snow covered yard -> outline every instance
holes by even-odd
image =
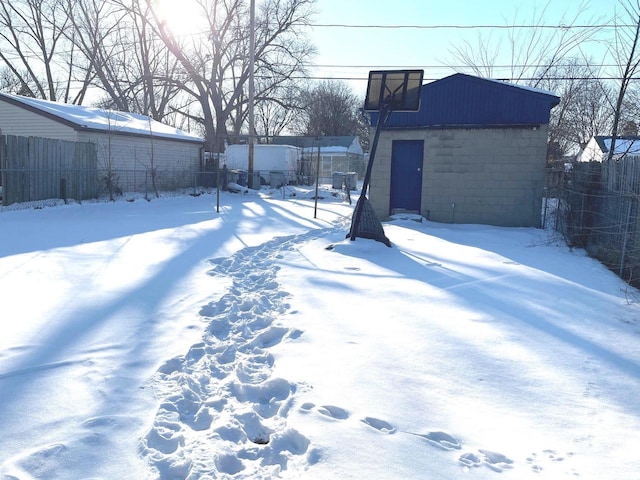
[[[167,479],[253,478],[355,479],[456,478],[635,479],[640,471],[640,312],[638,293],[580,251],[571,251],[542,230],[438,224],[400,217],[384,225],[393,248],[369,240],[345,241],[352,208],[326,192],[313,219],[314,202],[301,192],[289,198],[263,191],[261,195],[223,194],[221,213],[215,213],[216,196],[162,198],[151,202],[88,203],[41,209],[0,212],[0,312],[0,476],[3,480],[104,478]]]

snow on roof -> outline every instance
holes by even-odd
[[[496,79],[486,78],[483,79],[504,85],[505,85],[533,92],[551,96],[559,98],[557,94],[551,91],[546,90],[525,85],[512,83],[505,81]]]
[[[329,153],[345,153],[349,152],[348,147],[334,146],[326,146],[324,147],[320,147],[320,151],[324,154]],[[309,153],[316,153],[319,147],[305,147],[302,151]]]
[[[617,136],[616,141],[614,155],[635,155],[640,154],[640,136]],[[611,148],[612,136],[604,136],[601,135],[592,137],[582,153],[592,150],[597,155],[603,154],[604,155],[608,154]]]
[[[68,104],[8,94],[0,93],[0,98],[6,98],[25,105],[31,108],[57,118],[65,122],[73,124],[75,128],[133,134],[138,135],[151,135],[158,137],[198,142],[204,141],[201,137],[187,133],[176,128],[154,120],[147,116],[133,113],[108,110],[98,108]]]
[[[615,155],[632,154],[640,154],[640,138],[623,138],[617,137],[615,145]],[[609,152],[611,148],[612,138],[608,137],[603,139],[606,150],[604,151]]]
[[[288,145],[292,145],[305,148],[317,148],[319,144],[322,147],[344,147],[349,148],[356,140],[356,136],[322,136],[318,137],[308,136],[277,136],[272,139],[273,144]]]

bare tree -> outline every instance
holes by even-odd
[[[238,133],[246,118],[247,90],[249,75],[249,45],[250,33],[248,5],[246,0],[196,0],[204,36],[195,35],[190,37],[176,35],[162,15],[159,0],[144,0],[154,21],[154,28],[167,47],[180,63],[185,71],[180,87],[198,102],[200,116],[189,114],[204,125],[207,139],[219,150],[221,146],[221,138],[227,134],[229,126]],[[290,80],[295,73],[304,73],[304,66],[314,51],[304,36],[303,27],[308,26],[314,0],[264,0],[256,16],[255,75],[265,81],[259,83],[262,89],[256,92],[256,98],[267,98],[270,90],[277,88]]]
[[[257,99],[255,109],[255,126],[257,135],[265,139],[268,144],[270,137],[281,135],[283,132],[291,127],[296,117],[301,114],[300,89],[294,85],[285,87],[274,90],[268,98],[261,98]]]
[[[20,95],[28,96],[32,93],[23,82],[23,78],[29,74],[25,72],[20,76],[14,74],[12,70],[5,66],[0,68],[0,91]]]
[[[171,103],[181,91],[174,79],[182,73],[181,66],[156,35],[149,22],[149,14],[144,3],[134,0],[64,0],[65,10],[71,25],[69,37],[86,58],[85,75],[92,80],[92,85],[104,93],[98,104],[105,108],[139,113],[148,115],[157,120],[165,120],[172,113]]]
[[[122,78],[123,48],[128,49],[130,40],[125,40],[125,47],[121,33],[125,31],[123,27],[127,22],[127,16],[126,12],[116,7],[113,2],[98,0],[64,0],[65,13],[71,25],[68,35],[86,59],[85,75],[93,80],[93,85],[103,91],[109,100],[102,105],[123,111],[130,111],[127,97],[123,90],[123,83],[118,79]]]
[[[612,110],[606,100],[611,89],[605,82],[599,79],[600,74],[598,66],[592,66],[589,60],[577,59],[569,59],[550,67],[545,65],[539,69],[538,78],[534,81],[539,87],[553,92],[561,97],[560,104],[552,110],[549,128],[549,143],[555,157],[559,157],[572,153],[576,153],[579,149],[583,148],[592,136],[610,132],[611,125]]]
[[[509,67],[508,80],[518,83],[535,76],[540,79],[545,77],[544,72],[540,73],[540,66],[551,69],[580,48],[582,43],[591,39],[597,31],[597,27],[573,28],[578,23],[588,25],[597,23],[597,19],[591,18],[583,20],[587,13],[588,1],[584,0],[576,7],[563,14],[557,23],[567,28],[522,28],[522,24],[543,26],[546,20],[552,0],[548,0],[542,9],[534,7],[531,19],[522,21],[517,11],[511,21],[505,20],[508,34],[506,40],[501,38],[494,32],[478,36],[476,45],[466,40],[451,50],[456,63],[460,63],[477,76],[497,78],[495,70],[501,52],[509,52]],[[504,74],[498,76],[504,79]]]
[[[617,26],[614,42],[610,49],[611,53],[615,58],[621,70],[617,96],[613,105],[613,123],[611,133],[612,139],[608,154],[608,160],[612,159],[615,153],[616,140],[623,115],[624,102],[631,83],[638,73],[640,65],[640,49],[638,44],[640,37],[640,0],[621,0],[620,4],[628,20]],[[616,19],[616,24],[620,20]]]
[[[173,79],[184,74],[182,67],[176,58],[166,48],[154,32],[148,20],[149,11],[143,11],[133,17],[133,24],[135,28],[135,40],[134,47],[136,54],[133,59],[131,71],[131,80],[137,79],[131,82],[130,95],[135,106],[134,110],[148,115],[157,120],[167,120],[176,105],[172,104],[177,98],[180,93],[179,84]],[[134,8],[144,8],[144,4],[136,0],[129,0]]]
[[[330,136],[357,135],[359,131],[359,111],[363,102],[356,96],[346,82],[334,80],[326,80],[309,86],[303,94],[303,111],[295,128],[297,133],[305,135],[325,135]]]
[[[575,152],[585,145],[591,136],[608,132],[611,125],[611,113],[613,109],[606,100],[610,94],[610,86],[599,78],[601,69],[583,55],[581,47],[584,42],[595,40],[598,29],[597,24],[609,21],[587,16],[589,2],[584,0],[574,9],[565,12],[560,19],[554,20],[561,28],[549,28],[548,15],[552,1],[548,0],[542,9],[534,8],[531,19],[519,20],[517,12],[505,26],[508,33],[501,46],[495,31],[479,37],[477,46],[467,42],[453,50],[454,57],[478,76],[495,77],[495,66],[501,52],[509,51],[508,80],[552,91],[561,97],[561,102],[551,113],[549,144],[550,157],[558,157]]]
[[[640,124],[640,86],[638,86],[636,82],[632,82],[627,89],[623,103],[621,115],[618,129],[621,136],[638,136],[638,127]]]
[[[43,99],[68,101],[71,90],[71,76],[65,73],[74,69],[74,50],[66,35],[69,27],[69,19],[63,10],[61,0],[12,0],[10,1],[0,1],[0,60],[12,74],[21,86],[19,90],[22,94]],[[62,65],[63,59],[67,63]]]

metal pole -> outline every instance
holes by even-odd
[[[211,137],[211,143],[209,155],[209,163],[215,161],[217,165],[216,170],[216,213],[219,213],[220,209],[220,200],[221,192],[219,178],[220,174],[219,169],[219,160],[220,156],[217,152],[219,148],[218,142],[219,140],[217,132]],[[205,159],[205,171],[206,169],[207,162]]]
[[[543,190],[545,196],[543,212],[542,227],[544,229],[546,225],[546,221],[548,205],[548,198],[549,192],[546,186]]]
[[[218,152],[217,157],[216,165],[217,163],[216,172],[216,212],[219,213],[220,211],[220,200],[221,192],[220,169],[220,156]],[[218,148],[217,145],[216,148]]]
[[[625,229],[623,237],[623,242],[620,262],[619,275],[622,279],[623,277],[625,260],[629,230],[631,219],[631,209],[633,200],[630,196],[628,203],[627,214],[627,218],[625,224]]]
[[[317,218],[318,192],[319,182],[320,164],[321,158],[320,137],[318,137],[317,159],[316,172],[315,198],[314,213],[314,218]]]
[[[255,93],[254,80],[255,56],[255,0],[251,0],[250,5],[250,43],[249,48],[250,52],[249,65],[249,95],[248,114],[249,125],[248,178],[248,185],[251,189],[256,187],[253,185],[254,159],[254,97]]]
[[[370,182],[372,168],[381,130],[383,126],[386,122],[391,110],[388,105],[383,105],[380,110],[378,121],[375,132],[368,163],[363,182],[361,193],[356,205],[349,235],[350,241],[355,241],[366,197],[366,193]]]

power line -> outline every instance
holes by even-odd
[[[600,24],[583,24],[579,25],[565,24],[527,24],[505,25],[456,25],[452,24],[448,25],[420,25],[384,24],[338,24],[340,23],[329,24],[311,23],[309,26],[323,28],[343,28],[366,29],[423,29],[427,30],[444,29],[546,29],[561,29],[565,30],[574,29],[589,29],[620,28],[635,28],[637,25],[615,24],[608,23]]]
[[[620,81],[621,77],[607,76],[592,76],[574,77],[563,76],[559,77],[546,77],[542,79],[535,77],[523,77],[517,78],[501,77],[491,77],[492,80],[518,85],[523,82],[544,81],[556,81],[560,82],[567,81]],[[296,75],[289,77],[292,80],[330,81],[367,82],[369,77],[361,76],[334,76],[312,75]],[[422,79],[425,83],[440,80],[444,77],[426,77]],[[60,80],[53,80],[54,85],[59,85],[66,86],[68,82]],[[82,80],[72,80],[71,83],[74,84],[82,85]],[[271,78],[266,76],[257,75],[255,79],[266,78]]]
[[[559,81],[600,80],[622,80],[622,77],[604,76],[593,76],[571,77],[561,76],[563,77],[520,77],[516,79],[514,78],[501,78],[491,77],[491,79],[504,82],[537,81]],[[301,80],[333,80],[356,81],[368,81],[368,77],[363,77],[359,76],[355,77],[339,76],[319,76],[311,75],[309,76],[291,76],[290,79]],[[431,78],[425,78],[422,80],[426,82],[439,80],[443,77]]]
[[[318,68],[335,68],[358,69],[362,68],[369,69],[417,69],[422,68],[429,69],[452,68],[470,68],[469,64],[453,65],[444,64],[436,65],[410,65],[404,64],[400,65],[386,64],[371,65],[363,64],[308,64],[307,67]],[[494,69],[529,68],[537,68],[548,67],[548,64],[515,64],[511,65],[507,64],[495,64],[489,66]],[[569,64],[560,63],[552,65],[555,67],[621,67],[617,64],[603,64],[591,65],[586,63],[582,64],[574,63]]]

